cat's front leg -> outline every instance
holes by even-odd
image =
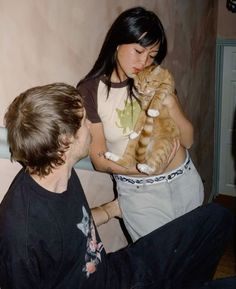
[[[141,111],[139,115],[134,128],[132,132],[130,133],[129,138],[132,140],[138,138],[143,128],[144,123],[145,125],[146,117],[146,112],[142,110]]]
[[[154,96],[151,102],[147,111],[147,115],[150,117],[155,118],[159,116],[160,115],[161,103],[160,99],[156,96],[158,95],[154,95]]]
[[[122,156],[124,157],[122,157],[110,152],[105,152],[104,157],[105,155],[105,158],[112,161],[121,166],[125,168],[129,168],[133,166],[135,163],[135,161],[132,155],[128,155],[127,153]]]
[[[149,116],[154,118],[155,117],[159,116],[160,113],[158,109],[148,109],[147,113],[148,115]]]
[[[134,139],[138,138],[141,132],[141,130],[138,132],[136,132],[134,131],[129,134],[129,138],[130,140],[134,140]]]
[[[115,162],[119,161],[121,157],[113,153],[109,152],[105,152],[105,154],[104,154],[106,159],[110,160],[114,162]]]

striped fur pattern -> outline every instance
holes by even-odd
[[[166,164],[169,156],[173,148],[173,140],[179,137],[180,132],[174,121],[169,115],[168,110],[161,104],[167,95],[175,92],[175,85],[173,77],[167,70],[159,66],[150,66],[134,76],[134,84],[135,88],[134,92],[139,99],[142,110],[141,111],[133,133],[131,133],[129,142],[122,157],[106,152],[105,157],[124,167],[130,167],[136,164],[139,171],[148,175],[161,173]]]

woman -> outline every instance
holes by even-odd
[[[88,117],[91,122],[91,131],[93,139],[90,149],[90,156],[96,170],[113,174],[117,184],[118,197],[124,221],[128,231],[133,241],[170,221],[202,204],[203,200],[203,184],[186,150],[193,144],[193,126],[184,115],[176,95],[169,96],[163,103],[168,109],[170,115],[179,127],[181,136],[179,140],[173,143],[173,150],[165,167],[161,173],[163,181],[158,181],[157,176],[146,176],[139,173],[135,167],[128,169],[120,166],[104,158],[104,152],[109,151],[118,155],[122,155],[129,139],[129,135],[133,128],[140,111],[139,105],[132,92],[133,82],[132,75],[152,64],[161,64],[166,55],[167,49],[167,42],[163,27],[157,15],[141,7],[136,7],[127,10],[120,14],[109,29],[98,57],[91,71],[78,83],[77,87],[84,100]]]

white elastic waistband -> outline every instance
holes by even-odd
[[[116,181],[119,181],[124,182],[131,185],[149,185],[158,183],[163,182],[169,182],[183,174],[190,166],[191,162],[190,156],[189,155],[187,151],[187,156],[185,162],[180,166],[174,170],[169,172],[168,173],[155,176],[145,177],[134,177],[123,175],[119,175],[115,174],[113,175]]]

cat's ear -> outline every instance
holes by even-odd
[[[153,65],[153,69],[152,72],[156,75],[160,73],[161,71],[161,66],[160,65],[156,65],[154,67]]]

